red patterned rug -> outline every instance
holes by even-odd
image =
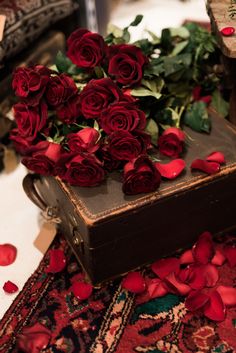
[[[46,274],[45,269],[48,263],[48,252],[41,262],[37,270],[30,278],[0,323],[0,353],[21,352],[17,347],[17,337],[25,326],[32,325],[37,322],[41,323],[51,331],[52,335],[49,345],[40,352],[53,353],[77,353],[82,352],[109,353],[113,352],[120,353],[144,352],[148,353],[175,352],[221,353],[225,352],[230,353],[236,352],[236,308],[228,308],[226,319],[222,323],[217,323],[197,314],[195,315],[187,311],[183,302],[183,298],[173,294],[169,294],[161,298],[149,299],[147,292],[135,296],[120,287],[120,280],[110,283],[100,289],[94,289],[92,296],[86,301],[80,302],[70,291],[71,283],[83,276],[81,269],[62,238],[58,238],[53,247],[60,247],[64,249],[67,259],[67,267],[62,272],[55,274]],[[220,268],[222,283],[236,287],[236,268],[231,268],[225,264]],[[151,276],[151,270],[145,269],[145,276]],[[225,238],[220,238],[219,242],[226,242]]]

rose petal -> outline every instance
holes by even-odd
[[[161,175],[163,177],[167,179],[174,179],[179,176],[184,169],[186,165],[185,161],[181,159],[175,159],[168,163],[164,164],[157,162],[156,161],[155,166]]]
[[[224,154],[222,152],[216,151],[217,152],[213,152],[206,157],[206,160],[210,162],[215,162],[220,164],[224,164],[226,163]]]
[[[17,253],[17,250],[15,246],[11,244],[1,244],[0,247],[0,266],[7,266],[11,264],[15,261]]]
[[[17,285],[10,281],[6,281],[8,282],[5,282],[3,286],[3,290],[7,293],[12,294],[12,293],[16,293],[19,289]]]
[[[220,168],[220,164],[215,162],[211,162],[204,160],[200,159],[196,159],[192,162],[191,167],[191,169],[194,170],[198,170],[210,175],[219,172]]]
[[[182,281],[188,284],[191,288],[192,289],[199,290],[204,288],[206,284],[206,279],[202,270],[200,267],[200,266],[194,264],[185,269],[186,273],[184,278],[184,273],[180,273],[179,276]]]
[[[223,253],[222,249],[218,248],[215,249],[215,254],[211,261],[212,264],[218,266],[222,266],[226,259],[224,254]]]
[[[138,272],[131,272],[127,274],[127,276],[122,280],[121,287],[133,293],[140,293],[146,290],[146,284],[144,279],[140,273]]]
[[[224,304],[227,306],[235,306],[236,304],[236,288],[235,288],[228,286],[218,286],[217,291],[220,295]]]
[[[32,326],[28,327],[24,327],[21,334],[18,336],[17,341],[17,347],[22,351],[26,353],[38,353],[40,352],[47,347],[51,338],[51,334],[50,330],[46,328],[46,327],[39,323],[37,323]]]
[[[167,289],[164,284],[159,278],[154,278],[156,279],[152,279],[148,284],[147,288],[150,298],[162,297],[168,293]]]
[[[177,278],[175,273],[173,272],[172,271],[165,279],[165,283],[169,292],[176,294],[183,295],[187,295],[190,291],[191,290],[190,286],[182,282]]]
[[[91,296],[93,289],[92,285],[88,283],[82,282],[74,282],[71,288],[73,293],[78,299],[83,300],[87,299]]]
[[[194,259],[193,254],[191,249],[187,250],[180,256],[180,264],[189,264],[194,262]]]
[[[45,270],[46,273],[55,273],[60,272],[65,268],[66,264],[66,258],[63,251],[59,249],[53,249],[49,251],[49,254],[50,258],[48,267]]]
[[[217,291],[213,291],[215,292],[210,293],[209,297],[209,301],[205,304],[203,311],[205,316],[212,320],[217,321],[222,321],[225,319],[226,309],[224,304],[219,293]]]
[[[214,255],[214,246],[211,233],[207,232],[205,232],[201,234],[198,240],[194,246],[193,246],[192,250],[194,258],[196,261],[202,264],[206,264],[211,260]]]
[[[169,257],[171,258],[162,259],[158,260],[154,263],[151,266],[152,271],[159,277],[162,279],[163,279],[172,272],[174,272],[178,273],[180,269],[180,261],[179,259],[172,257],[174,258]]]
[[[209,263],[209,264],[204,265],[200,266],[200,270],[201,270],[206,280],[206,287],[214,287],[216,284],[219,278],[219,273],[217,267],[213,265]]]
[[[229,263],[230,267],[234,267],[236,264],[236,247],[234,246],[226,246],[224,249],[224,253]]]
[[[191,291],[185,301],[185,305],[188,310],[192,312],[193,312],[201,308],[206,304],[209,299],[208,295],[205,294],[200,291]]]

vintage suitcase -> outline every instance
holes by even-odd
[[[30,198],[43,209],[49,206],[48,211],[61,219],[60,228],[89,277],[91,281],[95,285],[164,256],[170,254],[178,249],[190,246],[201,232],[208,230],[214,233],[218,233],[235,226],[236,222],[236,133],[233,127],[221,119],[214,117],[212,133],[208,136],[186,129],[188,137],[188,147],[184,158],[186,162],[186,172],[173,181],[164,181],[157,192],[135,196],[125,196],[121,189],[120,176],[114,172],[103,185],[90,188],[72,187],[64,183],[58,178],[28,174],[23,183],[24,189]],[[191,162],[196,158],[202,158],[214,151],[223,151],[227,162],[216,175],[207,176],[198,172],[192,174],[190,170]]]

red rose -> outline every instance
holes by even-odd
[[[109,47],[109,60],[108,73],[116,78],[117,82],[127,86],[132,86],[136,84],[140,84],[143,74],[143,65],[148,62],[147,57],[142,53],[141,49],[134,45],[126,44],[120,44],[118,45],[114,45]]]
[[[100,134],[99,133],[96,129],[89,127],[87,127],[75,133],[71,133],[67,135],[68,140],[68,144],[71,151],[78,152],[83,152],[94,153],[99,148],[99,144],[97,143],[99,139]]]
[[[10,137],[11,141],[13,141],[14,146],[16,150],[19,154],[24,155],[28,154],[32,143],[31,139],[29,140],[25,137],[20,136],[18,129],[13,129],[12,131],[11,129]]]
[[[168,157],[177,158],[183,150],[185,135],[183,131],[178,128],[174,127],[173,127],[166,129],[163,133],[159,138],[158,143],[159,149],[162,154],[168,156]]]
[[[80,113],[79,104],[79,97],[80,96],[76,95],[72,97],[66,102],[62,105],[61,105],[56,108],[56,112],[59,119],[63,122],[67,124],[70,124],[76,122],[77,118],[78,118]]]
[[[31,153],[32,153],[31,157],[25,157],[22,159],[22,163],[30,170],[42,175],[54,175],[55,173],[55,169],[54,171],[55,166],[59,159],[61,154],[61,145],[54,143],[46,141],[42,141],[36,145],[31,147]]]
[[[99,185],[104,179],[105,173],[102,164],[94,155],[86,153],[81,153],[76,155],[70,160],[66,164],[67,169],[65,174],[63,178],[66,181],[71,185],[78,186],[92,186]]]
[[[105,145],[102,145],[98,152],[98,155],[100,159],[103,163],[103,167],[106,171],[110,172],[114,170],[116,170],[120,168],[121,161],[118,160],[113,158],[110,153],[109,151],[109,147],[107,144],[103,144]]]
[[[51,338],[51,331],[41,324],[40,323],[36,323],[33,325],[28,327],[24,327],[21,334],[17,336],[17,345],[18,349],[26,353],[38,353],[45,349],[49,343]]]
[[[146,118],[144,112],[138,109],[133,103],[127,102],[122,102],[122,101],[113,104],[103,111],[99,120],[99,123],[103,130],[108,134],[112,133],[113,131],[124,130],[128,131],[132,131],[136,129],[144,129],[146,124]]]
[[[26,137],[28,141],[32,141],[36,139],[37,133],[41,131],[45,127],[47,120],[47,105],[43,102],[38,106],[29,106],[25,103],[18,103],[13,107],[15,120],[17,124],[19,134],[23,137]]]
[[[58,107],[58,106],[62,105],[70,99],[68,98],[70,98],[78,93],[78,90],[73,79],[64,73],[62,74],[51,77],[48,86],[46,93],[46,97],[48,104],[54,107]]]
[[[84,68],[93,68],[100,65],[103,59],[106,49],[106,45],[102,36],[96,33],[93,33],[85,29],[78,29],[71,34],[67,41],[68,48],[67,55],[71,60],[75,64],[79,67]]]
[[[30,105],[34,106],[38,104],[41,98],[45,91],[47,84],[49,80],[50,72],[52,71],[43,66],[39,65],[31,68],[20,67],[15,70],[13,74],[13,78],[12,85],[14,91],[16,95],[22,99]]]
[[[132,161],[127,163],[124,167],[123,191],[125,194],[132,195],[141,193],[145,193],[155,191],[159,187],[161,180],[161,176],[150,159],[146,155],[142,155]]]
[[[79,96],[80,98],[80,106],[82,115],[86,118],[98,118],[101,114],[101,112],[105,109],[111,104],[120,100],[123,96],[121,91],[116,85],[110,78],[104,78],[96,80],[91,80],[85,87]]]
[[[109,149],[109,151],[112,157],[118,160],[131,160],[135,158],[139,155],[144,152],[143,147],[140,141],[128,131],[116,131],[111,134],[108,139]]]

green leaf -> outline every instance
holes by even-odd
[[[143,17],[143,15],[139,14],[138,14],[135,18],[130,24],[128,27],[132,26],[136,26],[142,21]]]
[[[185,114],[184,119],[184,123],[190,127],[194,130],[198,132],[203,132],[210,133],[211,127],[211,122],[207,112],[206,105],[204,102],[200,101],[198,102],[194,102],[190,108],[189,108]]]
[[[70,59],[65,56],[60,50],[57,54],[55,61],[55,64],[59,72],[68,72],[69,69],[73,64]]]
[[[157,123],[152,119],[148,119],[147,122],[147,124],[145,128],[145,131],[151,135],[151,138],[152,144],[156,146],[157,144],[158,137],[159,131]]]
[[[114,36],[112,37],[118,38],[123,36],[123,30],[117,26],[113,24],[108,24],[107,31],[110,34],[108,35],[112,34]]]
[[[225,118],[229,113],[229,103],[224,100],[219,91],[220,90],[215,90],[212,95],[212,100],[211,105],[221,116]]]
[[[171,36],[173,37],[177,37],[177,36],[181,38],[186,39],[190,37],[190,33],[188,29],[186,27],[182,26],[181,27],[173,28],[169,28]]]
[[[151,80],[148,80],[144,79],[141,81],[142,85],[146,87],[150,90],[155,93],[159,92],[159,94],[164,86],[164,80],[159,77],[155,78]]]
[[[186,41],[183,41],[177,44],[173,50],[170,55],[173,56],[175,56],[179,54],[188,44],[189,43],[187,39]]]
[[[174,74],[180,71],[185,70],[191,65],[192,59],[192,55],[188,53],[184,54],[180,54],[176,56],[172,57],[169,57],[167,56],[163,58],[163,62],[165,71],[165,75],[166,77],[170,75]]]
[[[152,44],[155,45],[160,44],[161,39],[154,33],[153,32],[149,30],[144,30],[151,36],[152,40]]]
[[[163,95],[157,92],[153,92],[148,89],[142,88],[144,87],[140,87],[136,89],[132,89],[131,91],[131,95],[138,97],[142,97],[149,96],[155,97],[157,99],[161,99],[159,98]]]

